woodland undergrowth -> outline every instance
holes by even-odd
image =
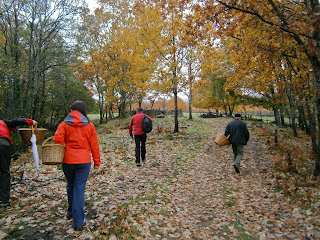
[[[313,177],[316,155],[312,149],[310,136],[305,133],[304,131],[298,130],[298,136],[295,137],[292,129],[288,127],[284,128],[279,128],[270,124],[266,124],[260,125],[260,127],[255,129],[254,133],[261,137],[267,143],[270,152],[265,154],[272,154],[273,158],[272,165],[272,177],[276,180],[275,191],[281,191],[291,198],[292,201],[297,204],[306,208],[311,208],[315,211],[319,211],[320,207],[320,194],[319,177]]]

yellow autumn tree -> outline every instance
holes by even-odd
[[[235,69],[235,73],[232,84],[251,88],[259,92],[270,93],[286,96],[293,119],[299,102],[308,96],[314,99],[316,114],[320,120],[320,49],[316,47],[320,39],[318,17],[320,9],[320,1],[276,1],[272,0],[264,1],[245,1],[233,1],[225,0],[217,1],[211,0],[198,7],[199,16],[206,21],[201,22],[205,26],[209,23],[214,24],[218,35],[227,43]],[[315,175],[320,175],[320,150],[318,154],[315,166]],[[320,131],[318,131],[318,141],[316,149],[320,149]],[[316,129],[315,121],[310,119],[310,126]],[[293,128],[296,123],[292,122]]]
[[[90,82],[100,86],[99,103],[102,107],[105,100],[110,112],[114,104],[118,108],[120,118],[125,116],[126,105],[131,102],[136,101],[141,104],[142,100],[146,95],[150,86],[149,82],[153,71],[153,67],[154,57],[141,37],[140,30],[135,23],[136,19],[132,13],[132,6],[131,1],[124,0],[122,1],[100,1],[101,7],[95,11],[93,16],[86,13],[83,14],[83,32],[80,33],[79,42],[86,41],[83,48],[85,55],[82,60],[81,69],[82,78],[86,79],[90,85]],[[89,73],[93,73],[89,79],[88,75]]]
[[[110,77],[108,71],[105,71],[105,67],[102,59],[105,57],[102,51],[102,44],[104,36],[103,32],[106,22],[110,22],[111,15],[105,16],[100,9],[97,9],[94,14],[90,14],[88,9],[85,9],[81,15],[82,23],[79,29],[79,33],[77,37],[78,41],[78,63],[75,69],[78,79],[86,83],[86,84],[94,95],[98,97],[98,101],[100,117],[100,123],[102,123],[104,116],[105,110],[105,96],[108,89],[106,85]]]
[[[184,25],[186,22],[186,17],[189,13],[191,0],[180,0],[176,1],[170,0],[147,0],[145,1],[139,1],[136,6],[136,13],[139,17],[141,21],[139,26],[144,30],[146,35],[149,35],[149,39],[155,49],[158,56],[157,61],[157,68],[153,76],[153,86],[160,92],[173,94],[175,105],[175,125],[174,132],[178,132],[178,93],[182,88],[186,78],[182,71],[185,57],[185,45],[183,39],[184,33]]]
[[[218,110],[223,110],[227,114],[232,115],[235,107],[239,104],[239,100],[242,93],[242,89],[235,87],[228,87],[228,82],[230,82],[233,77],[234,73],[232,65],[230,61],[227,49],[224,47],[219,48],[218,45],[214,48],[210,46],[203,48],[201,62],[201,71],[200,80],[196,83],[195,106],[201,108],[214,108]]]

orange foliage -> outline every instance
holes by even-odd
[[[173,98],[169,100],[161,99],[159,100],[154,102],[153,107],[152,104],[149,102],[143,101],[141,105],[142,108],[145,109],[163,109],[174,110],[174,100]],[[178,98],[178,109],[181,110],[188,110],[188,107],[186,103],[180,98]],[[138,104],[133,104],[132,106],[131,104],[132,110],[138,108]]]

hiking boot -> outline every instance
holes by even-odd
[[[240,172],[239,168],[235,165],[233,165],[236,172],[236,173],[240,173]]]
[[[82,231],[84,226],[86,225],[86,221],[84,218],[83,221],[82,226],[76,227],[74,227],[74,230],[77,231]]]
[[[139,167],[141,166],[141,163],[136,163],[136,166]]]

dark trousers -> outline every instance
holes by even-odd
[[[145,162],[146,149],[146,145],[145,147],[147,136],[148,135],[144,134],[142,135],[134,135],[135,143],[135,149],[136,163],[140,163],[140,155],[143,162],[144,160]]]
[[[83,223],[84,217],[84,205],[85,199],[84,201],[85,188],[86,184],[89,174],[91,166],[91,163],[79,164],[67,164],[63,163],[62,166],[63,171],[67,180],[67,184],[68,206],[68,215],[73,216],[73,221],[74,227],[81,227]]]
[[[0,201],[6,203],[4,202],[8,202],[10,198],[10,169],[11,155],[11,151],[10,146],[8,146],[0,145]]]
[[[236,165],[238,169],[240,169],[240,165],[244,152],[244,145],[240,144],[232,144],[232,146],[234,157],[234,165]]]

